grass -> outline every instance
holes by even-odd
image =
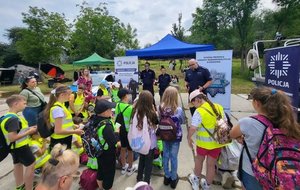
[[[247,72],[243,74],[240,74],[240,59],[235,59],[233,60],[232,69],[232,92],[233,94],[244,93],[246,94],[250,92],[251,89],[255,86],[254,83],[249,80],[250,76],[251,73],[247,74],[249,73]],[[177,61],[176,70],[171,72],[168,68],[168,61],[150,61],[151,66],[150,66],[155,72],[157,78],[160,73],[160,68],[163,64],[167,69],[167,73],[171,75],[177,75],[179,79],[179,86],[182,87],[184,86],[184,75],[179,69],[179,61]],[[62,64],[64,65],[59,65],[65,72],[65,77],[72,79],[74,70],[78,70],[84,67],[76,66],[71,65],[73,64]],[[15,94],[20,92],[20,90],[21,90],[19,85],[8,85],[6,86],[0,86],[0,91],[4,91],[9,92],[7,95]],[[44,82],[40,84],[39,85],[39,86],[44,94],[49,94],[52,89],[48,88],[48,86],[47,82],[48,78],[45,78]],[[140,60],[139,63],[140,70],[143,70],[145,61]],[[104,68],[109,68],[113,70],[114,65],[106,65],[108,66],[104,66]],[[180,92],[185,92],[185,88],[180,88]],[[183,67],[187,65],[186,61],[183,62]],[[156,85],[155,87],[155,91],[158,92],[158,89]],[[68,82],[70,83],[65,83],[63,84],[69,85],[73,82]]]

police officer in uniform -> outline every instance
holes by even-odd
[[[197,61],[194,59],[192,59],[188,61],[188,63],[189,69],[186,71],[185,76],[185,81],[187,90],[189,94],[194,91],[194,90],[199,89],[199,91],[205,93],[203,94],[207,94],[206,90],[212,83],[212,78],[210,73],[208,69],[199,65]],[[193,107],[190,108],[191,115],[193,115],[195,108]]]
[[[143,90],[147,90],[151,92],[154,98],[154,90],[153,86],[155,79],[155,73],[154,71],[150,69],[150,64],[151,63],[147,62],[145,64],[145,70],[142,71],[140,77],[142,81],[143,85]]]
[[[161,66],[161,70],[162,74],[158,76],[160,77],[158,77],[159,91],[160,99],[161,99],[163,94],[165,90],[169,85],[171,81],[171,79],[170,75],[166,73],[166,70],[164,66]]]

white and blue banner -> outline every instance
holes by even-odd
[[[138,82],[138,57],[136,56],[128,56],[124,57],[116,57],[114,58],[115,72],[115,81],[119,82],[118,81],[120,80],[123,85],[123,87],[126,87],[130,81],[132,79]]]
[[[266,65],[265,78],[265,85],[280,90],[284,91],[287,95],[291,97],[292,103],[295,108],[299,108],[299,75],[300,53],[300,46],[290,46],[286,47],[282,47],[269,49],[265,50],[265,61]]]
[[[209,98],[212,102],[221,104],[223,107],[225,112],[230,113],[231,105],[231,88],[232,66],[232,50],[219,50],[217,51],[210,51],[196,52],[196,59],[199,65],[206,68],[210,71],[213,81],[212,85],[207,89],[207,93]]]

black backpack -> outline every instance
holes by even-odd
[[[117,122],[120,126],[120,129],[121,131],[126,130],[125,125],[124,119],[124,115],[123,114],[130,105],[127,105],[122,112],[120,109],[120,102],[118,105],[118,110],[120,110],[120,111],[117,115],[115,121],[115,125]]]
[[[50,136],[54,133],[54,127],[47,123],[47,122],[44,115],[44,111],[43,111],[38,114],[37,123],[37,129],[39,133],[42,138],[46,138]],[[60,107],[62,106],[56,105],[54,105]]]
[[[15,142],[13,142],[8,145],[7,144],[5,137],[3,133],[2,129],[0,129],[0,162],[5,159],[10,152],[10,147],[13,145],[15,145]],[[11,114],[7,114],[1,117],[0,118],[0,123],[5,119],[9,117],[15,117],[15,115]]]
[[[84,135],[83,133],[82,138],[83,146],[88,156],[89,157],[93,158],[98,157],[103,153],[103,147],[99,141],[98,132],[99,127],[100,127],[107,124],[107,122],[111,122],[108,120],[103,120],[99,122],[94,122],[96,121],[95,117],[97,116],[93,115],[90,119],[88,123],[84,126],[83,131],[84,129]]]

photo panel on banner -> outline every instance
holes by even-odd
[[[210,51],[196,52],[196,59],[199,65],[206,68],[210,71],[213,81],[212,85],[207,89],[207,93],[209,98],[212,102],[221,104],[224,108],[224,111],[229,114],[231,107],[231,89],[232,67],[232,50],[218,50],[216,51]]]

